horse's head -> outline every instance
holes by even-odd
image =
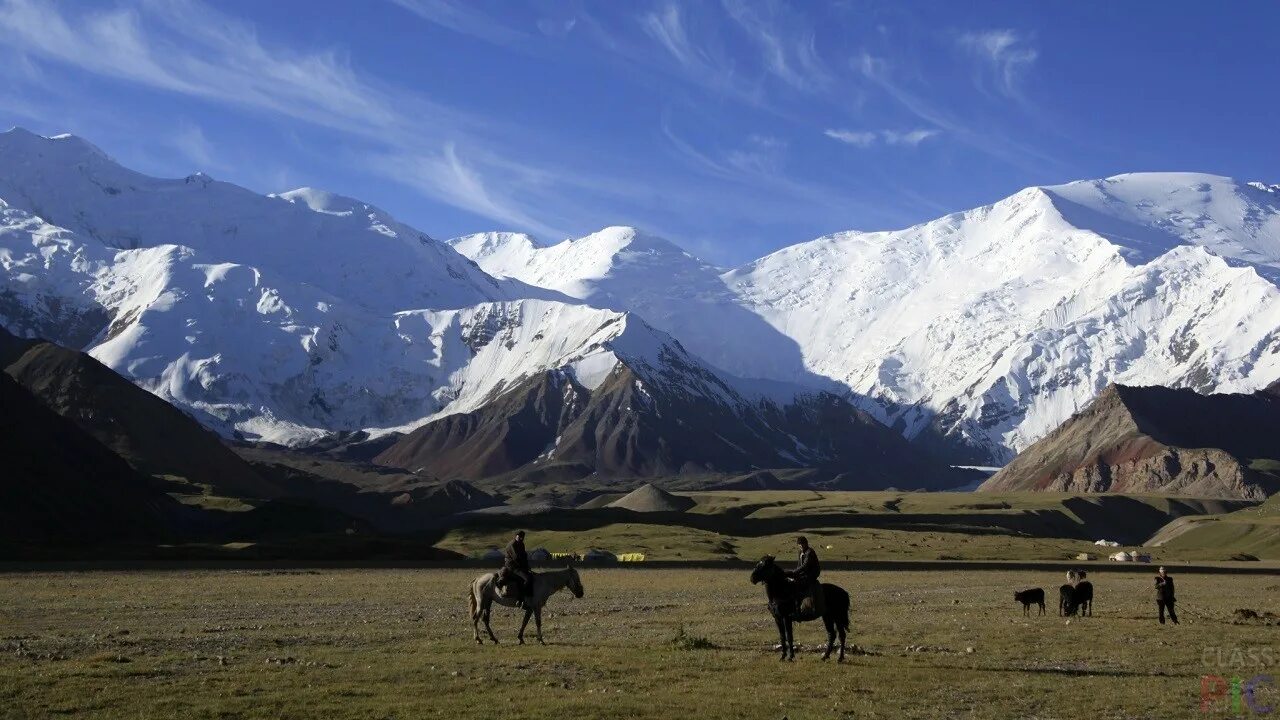
[[[584,595],[584,589],[577,571],[571,564],[568,569],[568,581],[567,585],[569,589],[576,598],[582,598]]]
[[[762,582],[766,582],[776,573],[777,568],[774,562],[775,558],[771,555],[765,555],[758,562],[752,572],[751,577],[751,583],[756,584]]]

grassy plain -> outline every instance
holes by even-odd
[[[746,569],[582,569],[586,598],[553,597],[544,626],[548,647],[514,645],[517,616],[498,608],[493,621],[503,645],[474,645],[464,599],[473,570],[393,570],[46,572],[0,574],[0,716],[8,718],[685,718],[1197,718],[1202,674],[1276,674],[1278,627],[1234,616],[1236,608],[1280,614],[1280,576],[1178,573],[1182,625],[1156,624],[1149,574],[1103,569],[1092,572],[1097,591],[1095,617],[1065,621],[1052,614],[1058,571],[828,571],[823,579],[845,586],[853,595],[852,638],[860,649],[841,666],[806,651],[794,664],[779,663],[771,648],[777,639],[759,588],[749,585]],[[1049,615],[1024,617],[1011,592],[1036,585],[1050,591]],[[813,623],[798,627],[799,641],[812,648],[823,636]],[[1263,689],[1256,698],[1262,704],[1280,704],[1273,689]]]

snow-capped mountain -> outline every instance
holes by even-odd
[[[86,141],[70,136],[47,138],[16,130],[0,134],[0,322],[13,331],[79,348],[224,433],[297,443],[340,430],[410,429],[446,415],[473,413],[531,379],[558,371],[589,392],[622,365],[642,384],[661,379],[673,392],[697,394],[706,377],[733,392],[705,396],[728,408],[771,401],[780,412],[799,395],[833,390],[920,443],[944,447],[957,459],[1000,462],[1057,426],[1110,384],[1187,386],[1200,391],[1253,391],[1280,377],[1280,187],[1187,173],[1140,174],[1024,190],[999,202],[899,231],[841,233],[792,246],[735,269],[715,268],[665,241],[631,228],[614,227],[551,246],[515,233],[488,233],[439,242],[364,202],[308,188],[268,197],[198,174],[174,181],[151,178],[123,168]]]
[[[21,335],[45,337],[79,349],[224,434],[293,444],[316,440],[336,431],[407,431],[440,418],[501,413],[486,409],[542,377],[564,378],[590,410],[573,428],[576,440],[522,462],[559,461],[572,448],[578,466],[628,472],[751,470],[766,460],[775,466],[833,465],[834,475],[854,464],[872,462],[883,480],[900,457],[905,481],[919,487],[946,480],[945,468],[920,461],[906,443],[842,400],[793,386],[740,380],[709,365],[634,313],[590,305],[516,278],[495,279],[459,253],[363,202],[309,188],[267,197],[199,175],[180,180],[152,179],[121,167],[91,145],[68,135],[48,139],[17,130],[0,135],[0,324]],[[826,417],[818,431],[794,427],[800,416]],[[624,242],[599,256],[616,263]],[[681,428],[704,427],[701,443]]]
[[[783,249],[739,268],[719,272],[669,246],[628,229],[613,229],[545,248],[522,236],[482,235],[449,242],[494,275],[514,277],[593,302],[639,312],[713,364],[739,375],[845,388],[858,404],[922,442],[943,444],[957,458],[998,463],[1056,427],[1111,383],[1188,387],[1201,391],[1253,391],[1280,377],[1280,188],[1203,174],[1151,173],[1027,189],[999,202],[899,231],[841,233]]]

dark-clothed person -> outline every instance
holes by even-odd
[[[1168,576],[1164,567],[1160,567],[1155,580],[1156,599],[1159,615],[1159,622],[1164,625],[1166,610],[1170,620],[1175,624],[1179,623],[1175,609],[1175,586],[1173,578]]]
[[[821,571],[818,557],[813,548],[809,546],[807,539],[799,536],[796,541],[799,548],[797,567],[787,574],[799,584],[809,584],[817,581]]]
[[[508,582],[513,577],[519,581],[522,596],[526,596],[532,591],[532,574],[524,542],[525,532],[519,531],[512,540],[504,549],[504,558],[503,573],[506,577]],[[522,597],[520,603],[524,602]]]

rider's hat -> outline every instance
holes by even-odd
[[[525,531],[523,530],[516,530],[515,535],[519,537],[524,537],[525,535]]]
[[[807,537],[803,536],[796,536],[795,541],[798,544],[806,546],[808,545]]]

